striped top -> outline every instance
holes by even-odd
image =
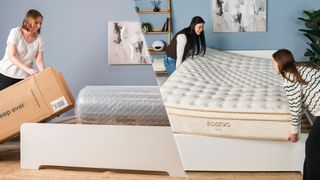
[[[300,130],[301,118],[303,111],[307,110],[315,116],[320,116],[320,71],[316,69],[310,67],[302,66],[297,66],[298,72],[299,70],[301,77],[309,84],[305,85],[301,84],[298,82],[292,82],[283,77],[283,83],[285,92],[286,92],[289,103],[289,109],[291,114],[292,120],[292,126],[291,133],[298,134]],[[293,80],[293,75],[288,73],[287,76],[290,80]]]

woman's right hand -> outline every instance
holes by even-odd
[[[299,134],[290,134],[287,140],[293,142],[297,142],[299,138],[298,135]]]
[[[37,71],[35,69],[31,68],[29,68],[26,72],[31,75],[33,75],[37,73]]]

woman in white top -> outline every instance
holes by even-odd
[[[45,66],[43,60],[44,42],[40,35],[41,26],[43,19],[42,15],[38,10],[30,9],[26,14],[21,27],[13,28],[10,32],[7,41],[7,45],[4,57],[0,62],[0,91],[13,84],[14,84],[27,77],[45,69]],[[36,62],[37,70],[32,66],[34,61]]]

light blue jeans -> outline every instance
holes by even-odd
[[[170,75],[175,71],[176,67],[176,59],[169,57],[166,55],[164,57],[164,65],[168,74],[169,75]]]

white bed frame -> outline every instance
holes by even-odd
[[[28,169],[38,169],[43,165],[118,169],[161,171],[165,171],[171,176],[185,176],[185,171],[298,171],[302,172],[304,156],[304,145],[308,134],[302,134],[300,140],[296,143],[281,141],[252,140],[220,138],[193,135],[173,134],[170,127],[138,126],[96,125],[45,124],[35,123],[24,123],[21,128],[21,168]],[[257,56],[270,58],[273,51],[242,51],[244,54]]]
[[[192,135],[174,134],[174,139],[170,127],[144,126],[100,125],[60,124],[24,123],[21,128],[21,168],[26,169],[40,169],[41,166],[58,166],[113,169],[146,170],[144,171],[162,171],[166,172],[171,176],[181,177],[185,176],[184,171],[298,171],[302,172],[304,156],[304,146],[307,135],[302,133],[301,139],[296,143],[281,141],[275,141],[253,140],[220,138]]]
[[[172,133],[171,128],[167,126],[134,126],[112,125],[93,125],[71,124],[60,124],[24,123],[21,127],[21,168],[26,169],[40,169],[41,166],[55,166],[76,167],[93,168],[116,169],[142,170],[147,171],[161,171],[166,172],[171,176],[181,177],[185,175]]]
[[[230,139],[209,137],[190,135],[184,135],[174,134],[175,138],[183,164],[184,169],[187,171],[263,171],[298,171],[302,172],[304,159],[304,147],[307,134],[302,134],[300,140],[296,143],[281,141],[250,140],[242,139]]]

